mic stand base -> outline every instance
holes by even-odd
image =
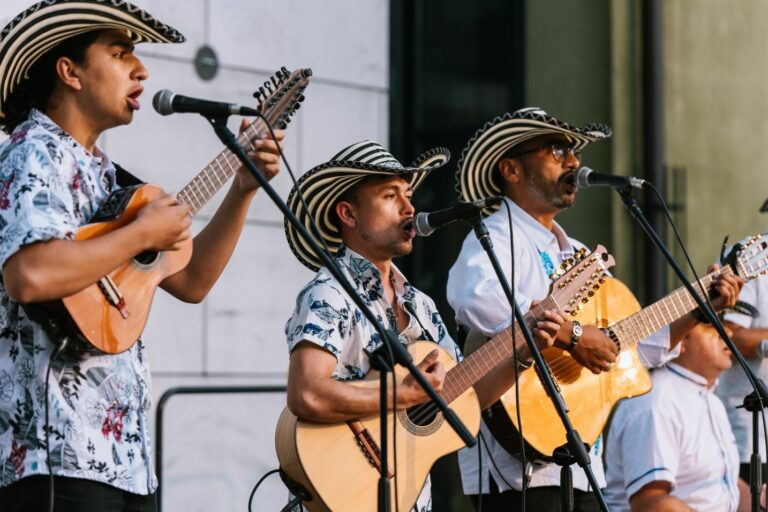
[[[379,476],[377,493],[378,501],[378,512],[391,511],[391,506],[390,500],[391,492],[389,479],[388,458],[388,434],[387,430],[388,426],[387,381],[387,376],[393,372],[393,362],[390,356],[390,352],[384,343],[380,347],[368,354],[371,365],[371,367],[379,371],[380,401],[380,447],[381,451]],[[399,340],[395,342],[400,344]]]

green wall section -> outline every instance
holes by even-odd
[[[526,3],[525,101],[528,105],[541,107],[559,119],[578,126],[593,122],[600,122],[612,126],[610,1],[606,0],[593,0],[577,2],[565,0],[537,0]],[[612,191],[603,188],[579,191],[575,205],[557,218],[570,235],[592,247],[599,242],[613,251],[613,214],[611,205]],[[591,145],[583,154],[582,164],[607,173],[612,169],[611,155],[613,142],[609,140]]]
[[[768,195],[768,160],[765,155],[768,144],[768,33],[764,30],[768,16],[768,2],[760,0],[678,0],[664,3],[665,31],[665,90],[668,163],[681,169],[686,177],[685,218],[687,241],[693,259],[701,273],[717,256],[722,238],[729,233],[733,242],[746,235],[765,231],[768,227],[768,216],[757,211]]]

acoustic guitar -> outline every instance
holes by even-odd
[[[187,240],[180,250],[165,252],[144,252],[130,259],[92,285],[61,300],[24,305],[30,317],[40,322],[55,343],[65,337],[78,341],[78,349],[96,349],[101,352],[113,354],[127,350],[136,342],[144,328],[156,289],[165,278],[183,269],[192,257],[192,240]],[[103,201],[90,223],[79,228],[74,237],[75,240],[88,240],[113,231],[133,221],[143,206],[164,193],[158,186],[147,184],[117,189]],[[284,66],[253,95],[259,100],[258,110],[273,127],[285,128],[304,99],[303,93],[312,74],[311,69],[298,69],[290,73]],[[235,155],[226,149],[215,158],[181,190],[177,194],[178,200],[189,206],[192,215],[196,214],[235,173],[241,164]],[[268,132],[265,122],[260,117],[238,136],[238,142],[247,149],[263,134]]]
[[[592,445],[602,432],[613,408],[620,399],[646,394],[652,387],[650,375],[641,362],[637,350],[638,342],[696,308],[696,303],[683,286],[664,298],[643,309],[626,286],[617,279],[608,278],[594,298],[574,316],[580,322],[604,329],[619,348],[619,354],[611,370],[596,375],[576,362],[568,352],[554,347],[543,350],[542,354],[569,410],[569,418],[585,443]],[[519,409],[527,455],[541,460],[551,460],[554,449],[566,443],[565,430],[536,373],[528,371],[522,374],[519,380]],[[719,275],[736,274],[748,280],[768,273],[768,244],[762,235],[752,236],[743,246],[736,246],[731,253],[730,263],[702,278],[702,283],[707,290]],[[493,414],[484,420],[501,445],[511,454],[518,455],[521,449],[514,388],[504,394],[493,409]]]
[[[281,468],[293,485],[301,486],[309,498],[301,503],[310,511],[348,511],[375,510],[377,501],[377,482],[382,454],[379,445],[379,416],[375,415],[352,421],[336,423],[317,423],[299,419],[286,408],[280,416],[276,430],[276,449]],[[389,411],[388,425],[395,423],[397,445],[389,442],[388,465],[391,470],[390,478],[397,479],[397,486],[391,485],[391,503],[397,503],[401,511],[409,510],[416,501],[435,460],[462,447],[463,443],[432,404],[426,403],[403,410]],[[493,337],[479,349],[457,364],[448,353],[432,342],[415,342],[408,345],[409,351],[418,362],[437,346],[447,371],[441,395],[472,433],[476,434],[480,425],[480,412],[478,400],[472,386],[499,364],[510,365],[513,338],[519,347],[526,342],[516,323],[514,335],[511,327]],[[551,294],[524,317],[530,327],[549,309],[557,309],[574,316],[580,306],[589,301],[604,280],[606,271],[615,262],[603,247],[598,247],[552,285]],[[371,370],[364,380],[350,383],[358,386],[378,388],[378,372]],[[397,366],[395,373],[399,383],[405,378],[407,371]],[[394,460],[395,449],[397,453],[397,465]]]

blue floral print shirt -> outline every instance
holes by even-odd
[[[339,380],[361,380],[371,368],[367,353],[381,346],[382,342],[379,334],[326,269],[322,267],[315,277],[298,295],[295,311],[284,327],[290,352],[303,340],[317,344],[336,357],[337,363],[332,376]],[[403,312],[407,312],[409,319],[408,325],[399,335],[400,341],[406,344],[416,341],[432,340],[443,347],[457,360],[461,360],[461,353],[448,333],[432,299],[412,286],[396,267],[391,265],[396,300]],[[363,301],[373,312],[384,326],[394,330],[396,323],[394,313],[385,296],[380,272],[376,266],[350,249],[342,246],[335,257],[345,276],[353,284]],[[431,498],[430,483],[428,478],[413,510],[427,512],[431,511]]]
[[[46,461],[45,402],[49,404],[51,462],[54,474],[102,482],[136,494],[148,494],[156,489],[157,483],[151,466],[147,416],[150,407],[149,374],[144,348],[140,340],[128,351],[115,355],[86,355],[79,358],[64,354],[53,360],[47,397],[45,386],[46,369],[54,345],[39,324],[30,320],[19,304],[11,300],[0,281],[0,488],[27,476],[49,473]],[[109,159],[98,151],[90,153],[40,111],[33,110],[27,120],[19,125],[8,139],[0,145],[0,266],[22,248],[30,244],[55,239],[71,239],[79,226],[87,223],[109,191],[115,188],[115,167]]]

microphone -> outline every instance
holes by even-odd
[[[597,172],[586,166],[580,168],[576,174],[576,183],[579,188],[587,188],[597,186],[607,186],[622,190],[627,190],[632,187],[637,188],[642,188],[646,180],[641,179],[634,177],[629,177],[605,174]]]
[[[502,202],[503,198],[500,196],[492,196],[469,203],[463,203],[450,208],[430,213],[426,212],[421,212],[415,215],[414,220],[414,227],[417,235],[424,237],[430,236],[435,230],[443,226],[458,220],[465,220],[479,214],[482,209]]]
[[[257,110],[231,103],[218,102],[194,98],[176,94],[169,90],[164,89],[157,92],[153,98],[153,107],[160,114],[165,116],[174,113],[197,113],[207,116],[217,116],[234,114],[239,115],[256,116],[260,114]]]

